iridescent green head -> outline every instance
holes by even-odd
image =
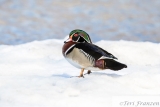
[[[84,31],[79,29],[74,29],[76,30],[71,31],[69,35],[69,38],[72,38],[73,41],[78,42],[85,42],[92,43],[92,42],[88,34]]]

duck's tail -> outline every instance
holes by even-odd
[[[95,64],[95,67],[97,67],[101,69],[107,69],[116,70],[114,71],[119,70],[120,70],[124,68],[127,68],[127,65],[123,64],[112,59],[100,59],[102,60],[97,60]]]
[[[109,69],[113,70],[117,71],[115,70],[120,70],[124,68],[127,68],[127,65],[123,64],[112,59],[104,59],[104,67]]]

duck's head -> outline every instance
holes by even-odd
[[[83,42],[92,43],[92,42],[88,34],[84,31],[79,29],[74,29],[76,30],[71,31],[69,35],[69,40],[68,38],[65,42],[73,41],[74,42]]]

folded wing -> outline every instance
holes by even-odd
[[[115,56],[101,48],[93,44],[85,43],[79,43],[75,45],[75,48],[81,49],[82,50],[91,56],[95,58],[95,60],[102,59],[117,59]]]

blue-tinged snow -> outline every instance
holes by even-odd
[[[98,71],[94,72],[89,75],[85,75],[85,78],[69,78],[72,76],[76,76],[80,74],[80,70],[69,64],[62,55],[61,49],[64,41],[65,40],[51,39],[50,40],[29,42],[30,43],[13,46],[14,45],[0,45],[0,106],[3,107],[111,107],[112,103],[112,97],[117,96],[155,96],[160,95],[160,43],[142,42],[120,41],[104,41],[104,40],[96,42],[95,44],[103,48],[117,57],[120,62],[127,64],[128,68],[116,72],[110,70]]]
[[[99,0],[77,0],[79,1],[71,0],[0,0],[0,44],[4,44],[13,45],[21,44],[29,42],[36,40],[57,39],[63,39],[64,35],[68,35],[71,30],[77,29],[81,29],[86,31],[91,37],[92,41],[96,42],[100,40],[120,40],[143,41],[148,41],[158,43],[160,42],[160,31],[159,33],[160,25],[160,0]]]

